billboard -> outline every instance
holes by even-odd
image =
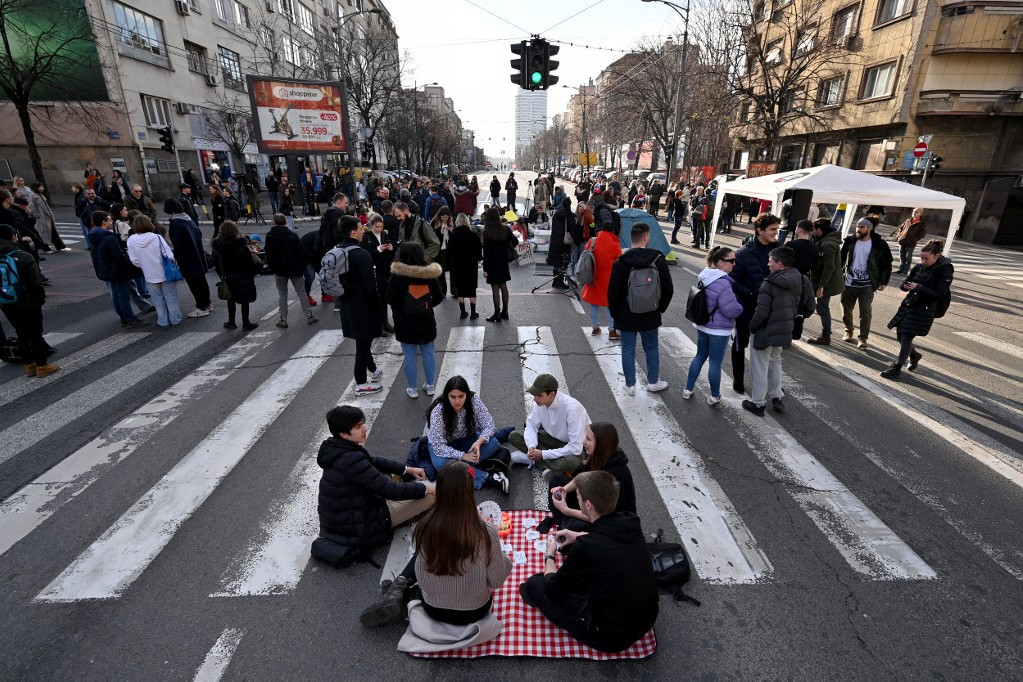
[[[256,77],[249,74],[247,78],[259,152],[280,154],[309,152],[332,153],[347,151],[347,141],[344,134],[346,121],[341,88],[337,83]]]

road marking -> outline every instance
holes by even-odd
[[[244,630],[233,628],[226,628],[210,650],[194,677],[194,682],[218,682],[223,676],[244,634]]]
[[[580,300],[573,296],[570,299],[572,305],[578,314],[582,315],[586,314],[581,304]]]
[[[144,495],[36,597],[36,601],[61,602],[119,597],[169,543],[178,529],[201,505],[339,347],[342,339],[339,331],[320,331],[291,358],[287,360],[216,428]]]
[[[588,328],[583,328],[584,333],[644,461],[700,577],[707,581],[730,584],[763,582],[774,569],[719,484],[710,476],[702,460],[694,454],[691,444],[670,410],[657,395],[646,392],[638,379],[635,397],[626,395],[617,379],[621,363],[619,346],[609,344],[605,337],[590,336]],[[642,377],[637,369],[637,379]]]
[[[270,332],[248,335],[138,409],[11,496],[0,504],[0,556],[66,504],[74,499],[114,466],[132,454],[183,413],[188,404],[200,399],[233,374],[237,368],[247,362],[263,348]]]
[[[81,332],[75,333],[52,332],[44,334],[44,339],[49,345],[56,346],[73,339],[83,335]]]
[[[1020,355],[1020,347],[1016,345],[997,339],[985,334],[972,332],[961,332],[953,332],[956,335],[1000,352],[1016,357]]]
[[[147,337],[150,333],[141,333],[118,334],[76,352],[58,361],[62,371],[45,377],[30,377],[22,375],[0,386],[0,407],[17,399],[83,367],[89,367],[104,359],[129,345]],[[4,458],[0,456],[0,462]]]
[[[260,318],[260,322],[266,322],[271,319],[279,316],[279,305],[274,305],[272,309],[267,313]],[[288,305],[289,313],[291,308],[297,301],[293,299],[289,301]],[[302,322],[306,321],[303,318]],[[290,288],[290,282],[289,285]]]
[[[117,372],[108,374],[55,402],[0,432],[0,443],[4,443],[4,451],[0,456],[0,463],[9,460],[52,434],[53,430],[49,428],[41,428],[41,425],[65,425],[81,417],[136,385],[141,381],[161,371],[167,366],[218,335],[213,332],[190,332],[180,336],[173,343],[161,347],[119,368]]]
[[[268,518],[244,551],[223,574],[220,581],[221,589],[209,596],[216,597],[281,594],[289,593],[297,587],[309,559],[309,547],[318,534],[317,496],[321,470],[315,458],[321,443],[331,436],[325,424],[302,451],[302,455],[285,482],[282,493],[271,503]],[[399,343],[392,337],[375,340],[373,351],[377,367],[384,372],[381,382],[383,389],[379,392],[362,396],[353,396],[356,383],[353,378],[335,404],[344,402],[356,405],[364,411],[366,424],[373,425],[402,365],[403,356]]]
[[[936,573],[885,524],[796,440],[785,428],[769,415],[759,419],[741,407],[742,397],[724,396],[721,404],[731,409],[730,420],[736,427],[736,431],[766,468],[777,478],[782,480],[786,490],[854,570],[879,580],[931,579]],[[677,328],[660,328],[660,341],[674,358],[694,357],[696,345]],[[727,380],[723,371],[722,380]]]

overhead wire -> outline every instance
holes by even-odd
[[[597,1],[581,10],[560,21],[552,26],[548,28],[543,31],[541,31],[539,35],[546,33],[551,30],[577,16],[602,3],[605,0],[595,0]]]
[[[501,21],[513,27],[527,35],[531,35],[531,33],[525,29],[500,16],[471,0],[464,0],[469,4],[475,7]]]

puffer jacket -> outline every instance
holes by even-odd
[[[320,525],[323,530],[353,540],[358,546],[373,546],[386,543],[390,537],[391,525],[386,500],[403,500],[422,499],[426,494],[426,487],[420,483],[395,482],[390,476],[403,474],[404,465],[397,461],[371,456],[364,447],[343,438],[330,437],[320,445],[316,463],[324,470],[319,483],[318,510]]]
[[[819,256],[810,274],[810,279],[815,289],[823,287],[823,296],[833,296],[841,294],[844,290],[844,278],[842,266],[842,239],[840,233],[833,229],[821,237],[818,243]]]
[[[15,262],[21,284],[21,291],[17,301],[3,306],[3,310],[14,311],[20,311],[43,307],[46,298],[42,275],[38,266],[31,254],[23,250],[13,241],[0,240],[0,258],[12,257]]]
[[[125,253],[121,248],[119,240],[115,233],[100,227],[95,227],[89,232],[90,254],[98,280],[109,282],[118,282],[131,280],[141,275],[141,271],[132,264]]]
[[[736,297],[745,309],[739,319],[750,320],[757,308],[758,294],[761,284],[770,273],[768,262],[770,251],[777,245],[774,243],[765,245],[755,238],[735,252],[736,262],[730,275],[734,283],[733,287]]]
[[[257,290],[255,284],[256,267],[252,258],[248,239],[244,237],[229,239],[222,235],[212,242],[212,247],[216,270],[219,276],[227,282],[232,301],[236,303],[250,303],[255,301],[257,297]]]
[[[928,267],[920,263],[915,265],[901,286],[902,290],[907,290],[906,285],[910,283],[916,283],[917,287],[906,296],[888,327],[892,328],[897,327],[900,334],[907,334],[915,336],[927,336],[934,320],[937,303],[943,296],[947,296],[954,277],[954,265],[946,256],[940,256],[932,266]]]
[[[297,234],[286,226],[276,225],[265,235],[265,253],[266,263],[275,275],[289,278],[303,276],[308,257]]]
[[[612,267],[621,254],[621,244],[619,238],[610,231],[605,230],[598,233],[590,248],[594,249],[595,266],[593,283],[584,285],[581,295],[583,300],[593,305],[608,307],[608,288]]]
[[[396,260],[391,263],[391,272],[386,291],[386,300],[392,310],[396,340],[400,343],[420,345],[429,343],[435,340],[437,335],[437,327],[433,308],[443,302],[444,295],[440,288],[438,279],[444,272],[439,264],[433,263],[424,266],[410,265]],[[411,284],[423,284],[429,286],[430,308],[428,314],[417,316],[407,315],[405,311],[406,296]]]
[[[609,280],[607,295],[609,310],[617,329],[624,331],[648,331],[660,327],[662,322],[661,316],[667,309],[673,296],[673,285],[669,269],[662,253],[656,249],[644,248],[632,248],[626,252],[614,263]],[[660,282],[660,297],[657,310],[643,313],[635,313],[630,310],[627,299],[630,273],[633,269],[648,267],[652,265],[656,267]]]
[[[708,307],[711,312],[710,321],[705,325],[695,325],[698,330],[712,333],[716,331],[731,331],[735,326],[735,320],[743,313],[743,308],[735,296],[733,289],[734,282],[729,275],[722,270],[708,267],[699,274],[698,281],[704,284]]]
[[[812,285],[807,278],[792,267],[767,275],[760,288],[755,312],[749,324],[750,331],[753,335],[753,348],[763,350],[769,347],[789,347],[793,340],[792,336],[797,315],[809,316],[815,309],[815,304]]]

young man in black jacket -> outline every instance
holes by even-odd
[[[265,242],[266,263],[275,276],[279,305],[279,319],[276,325],[280,328],[288,328],[288,288],[289,282],[296,294],[308,324],[312,324],[318,321],[311,311],[308,294],[305,290],[303,278],[308,262],[308,257],[297,234],[288,228],[287,219],[283,214],[275,213],[273,217],[274,225],[266,235]]]
[[[14,328],[20,345],[20,351],[26,374],[30,377],[45,377],[61,369],[57,364],[48,362],[49,348],[43,337],[43,323],[42,308],[46,299],[42,275],[33,257],[19,247],[18,234],[13,226],[0,223],[0,260],[12,259],[20,281],[19,294],[16,301],[0,303],[0,309]]]
[[[588,532],[560,531],[548,539],[543,574],[535,574],[520,585],[520,594],[526,603],[538,609],[553,623],[584,644],[600,651],[619,652],[629,648],[650,630],[658,616],[658,593],[650,558],[638,516],[628,512],[615,512],[619,490],[617,480],[605,470],[581,473],[574,478],[580,509],[592,524]],[[556,554],[559,545],[570,549],[560,570],[556,566]]]

